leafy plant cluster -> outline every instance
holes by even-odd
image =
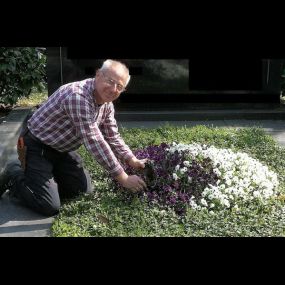
[[[140,197],[132,194],[128,196],[125,192],[117,191],[116,186],[108,175],[83,147],[79,150],[85,162],[86,166],[91,174],[95,191],[89,195],[84,195],[72,201],[67,201],[63,204],[60,214],[55,220],[52,227],[52,236],[59,236],[148,236],[197,236],[201,237],[210,236],[285,236],[285,229],[285,149],[278,146],[271,136],[265,134],[263,130],[257,127],[240,129],[199,126],[193,127],[181,127],[165,126],[157,129],[121,129],[121,134],[128,145],[138,152],[143,149],[148,149],[148,153],[156,150],[149,145],[159,145],[163,142],[170,143],[178,140],[182,143],[188,144],[195,143],[212,145],[218,148],[229,148],[235,152],[242,151],[266,165],[277,174],[280,183],[278,189],[278,196],[271,199],[266,204],[250,202],[243,206],[237,211],[233,208],[224,208],[217,211],[210,211],[205,208],[198,210],[187,206],[183,215],[178,214],[173,207],[154,202],[150,203],[147,196]],[[157,151],[157,158],[161,154]],[[206,163],[205,168],[210,170]],[[198,162],[202,163],[200,157]]]
[[[163,142],[161,145],[149,146],[144,149],[135,152],[136,157],[140,159],[146,158],[149,160],[146,166],[144,173],[135,172],[132,168],[126,166],[126,172],[132,174],[142,175],[148,186],[149,187],[138,195],[142,196],[146,196],[150,204],[157,203],[173,208],[177,214],[181,215],[185,213],[187,207],[193,199],[200,200],[202,192],[207,185],[216,185],[218,177],[214,172],[211,162],[208,158],[197,159],[191,159],[191,165],[187,160],[186,153],[180,154],[176,152],[172,155],[167,151],[171,146]],[[178,169],[176,168],[180,168],[178,175],[176,174]],[[188,162],[187,169],[185,162]],[[181,170],[185,168],[185,171]]]
[[[14,105],[21,98],[28,97],[32,90],[32,88],[36,88],[39,92],[43,91],[46,86],[46,62],[45,49],[34,47],[0,47],[0,103],[9,106]]]

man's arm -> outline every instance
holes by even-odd
[[[138,191],[146,186],[142,179],[137,176],[131,176],[127,175],[117,159],[111,148],[104,138],[97,124],[96,119],[96,115],[94,110],[90,104],[80,95],[75,94],[69,97],[66,103],[66,109],[76,129],[79,136],[81,137],[86,148],[95,158],[98,163],[104,168],[124,187],[130,189],[134,191]]]
[[[145,166],[146,159],[141,160],[137,159],[133,153],[130,149],[126,144],[119,133],[117,123],[114,117],[114,112],[115,114],[113,103],[111,103],[108,107],[107,113],[105,119],[103,123],[102,130],[104,137],[108,142],[112,149],[116,154],[119,158],[127,163],[132,167],[136,169],[144,168]],[[146,188],[146,184],[142,179],[135,175],[129,177],[124,171],[118,176],[116,178],[118,182],[122,185],[127,188],[137,191]]]
[[[133,153],[124,141],[119,132],[116,120],[114,116],[115,113],[113,104],[109,103],[106,111],[107,113],[101,128],[104,137],[118,158],[128,163],[128,162],[133,160],[136,159],[136,158]]]
[[[88,101],[85,97],[75,93],[67,97],[64,103],[64,108],[66,112],[73,124],[76,130],[77,135],[81,138],[86,148],[96,160],[99,164],[109,172],[111,176],[115,177],[122,173],[123,169],[107,142],[105,140],[97,124],[96,119],[96,111],[93,104]]]

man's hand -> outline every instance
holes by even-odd
[[[129,165],[134,168],[138,170],[141,169],[143,169],[145,167],[145,163],[146,163],[148,159],[142,159],[140,160],[135,157],[134,157],[132,158],[128,161],[128,163]]]
[[[128,175],[124,172],[123,172],[115,178],[123,187],[128,189],[135,193],[136,192],[142,191],[142,190],[147,188],[146,184],[145,183],[141,178],[136,175],[132,175],[130,176]]]

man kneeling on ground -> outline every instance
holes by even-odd
[[[83,144],[100,165],[106,169],[122,186],[134,192],[139,191],[146,187],[145,182],[139,177],[135,175],[127,175],[118,160],[127,162],[132,168],[139,169],[145,167],[146,159],[138,160],[120,136],[114,114],[114,106],[112,102],[118,98],[125,89],[130,79],[129,70],[122,62],[107,59],[96,73],[95,77],[63,85],[51,95],[47,101],[38,109],[34,113],[27,123],[27,128],[22,132],[23,144],[26,150],[24,163],[16,162],[9,163],[0,176],[0,196],[9,189],[9,194],[17,198],[25,205],[39,213],[49,216],[57,214],[60,207],[60,199],[65,198],[72,198],[81,193],[88,193],[92,192],[90,174],[83,168],[81,156],[75,151]]]

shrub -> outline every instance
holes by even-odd
[[[37,88],[41,92],[46,86],[46,73],[45,69],[46,63],[46,57],[42,48],[30,47],[0,47],[0,103],[7,105],[12,105],[16,103],[19,98],[28,97],[33,87]]]

